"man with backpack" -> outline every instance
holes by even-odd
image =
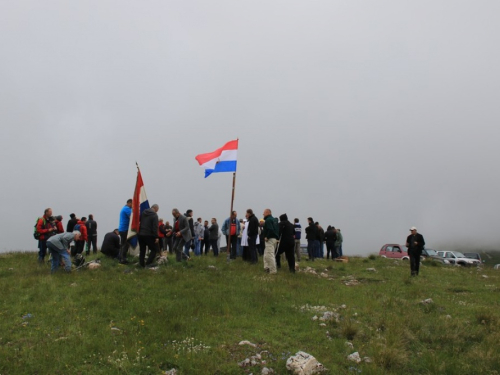
[[[41,263],[43,262],[47,252],[47,240],[53,235],[57,234],[57,227],[51,223],[53,222],[52,215],[52,209],[50,208],[45,209],[43,217],[37,219],[35,227],[34,235],[37,240],[38,238],[38,246],[39,250],[38,257],[38,262]]]

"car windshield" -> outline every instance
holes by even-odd
[[[436,251],[431,249],[426,249],[427,254],[430,256],[436,256],[438,255]]]
[[[459,258],[466,258],[463,253],[459,252],[454,252],[454,255]]]

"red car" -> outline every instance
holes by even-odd
[[[386,258],[392,258],[405,260],[409,260],[409,256],[406,247],[402,245],[396,244],[386,244],[380,249],[379,256]]]

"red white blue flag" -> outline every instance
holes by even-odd
[[[140,218],[143,211],[150,208],[140,170],[139,170],[137,175],[137,179],[134,193],[133,197],[132,208],[132,213],[130,219],[128,234],[127,238],[128,238],[131,245],[135,248],[137,244],[137,235],[139,231],[140,223]]]
[[[237,160],[238,140],[233,140],[228,142],[222,147],[210,153],[200,154],[195,157],[201,167],[205,169],[205,178],[213,173],[232,172],[236,172],[237,166]]]

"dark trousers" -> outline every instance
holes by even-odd
[[[174,251],[176,256],[176,262],[180,262],[184,259],[182,258],[187,259],[187,257],[184,253],[183,251],[186,240],[185,242],[182,236],[180,237],[176,237],[174,241],[173,248]]]
[[[200,250],[200,254],[203,254],[203,246],[205,249],[205,255],[207,255],[210,249],[210,241],[208,237],[206,237],[201,241]]]
[[[72,256],[83,253],[85,245],[86,242],[82,240],[77,240],[79,241],[75,241],[75,246],[72,250]]]
[[[128,241],[127,240],[128,231],[123,231],[119,233],[121,241],[121,245],[120,252],[118,258],[121,262],[121,260],[126,260],[128,250],[130,245]]]
[[[93,236],[89,236],[88,238],[87,245],[87,255],[90,253],[91,245],[93,246],[93,252],[94,254],[97,253],[97,235]]]
[[[310,260],[314,261],[315,255],[315,240],[307,240],[308,246],[308,252],[309,260]]]
[[[38,262],[43,262],[45,257],[47,253],[47,245],[46,240],[39,240],[38,243],[39,252],[38,255]]]
[[[156,257],[158,250],[158,244],[154,241],[156,241],[156,237],[152,236],[143,236],[139,235],[138,238],[140,250],[139,259],[139,263],[142,268],[153,263]],[[149,248],[150,252],[147,260],[145,264],[146,247]]]
[[[284,243],[280,243],[278,249],[276,256],[276,264],[278,268],[281,268],[281,254],[285,253],[286,258],[288,263],[289,269],[291,272],[295,272],[295,257],[294,253],[295,243],[286,244]]]
[[[411,272],[411,275],[414,276],[419,274],[419,270],[420,262],[421,251],[411,250],[409,252]]]
[[[218,240],[216,239],[210,239],[210,246],[212,249],[214,253],[214,256],[218,256],[219,254],[218,243],[217,245]]]
[[[334,259],[338,257],[338,255],[335,250],[334,242],[326,242],[327,255],[327,259],[329,259],[331,253],[331,258]]]
[[[238,239],[236,235],[232,235],[231,237],[230,254],[230,258],[232,259],[236,259],[237,249],[237,239]],[[226,242],[229,247],[229,236],[226,236]]]
[[[252,264],[256,264],[257,262],[257,247],[256,245],[257,235],[253,236],[248,236],[248,240],[249,258],[251,259],[249,259]]]
[[[165,240],[164,242],[165,238],[166,237],[160,237],[159,240],[158,247],[160,252],[162,252],[165,248]]]

